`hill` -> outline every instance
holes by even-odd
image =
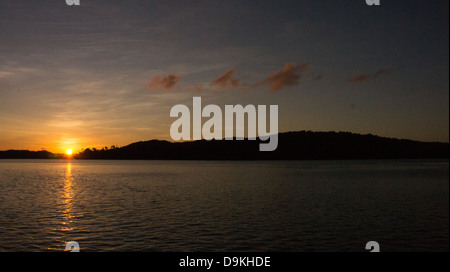
[[[17,150],[10,150],[6,151],[0,151],[0,159],[52,159],[61,158],[64,157],[60,154],[54,154],[50,152],[45,150],[39,151]]]
[[[322,132],[300,131],[296,132],[279,133],[278,148],[271,152],[259,152],[259,140],[251,141],[247,140],[239,141],[216,140],[208,141],[204,140],[185,142],[173,142],[154,140],[137,142],[123,147],[117,148],[97,150],[88,148],[73,156],[77,159],[112,159],[135,160],[314,160],[367,159],[418,159],[449,158],[449,143],[425,142],[381,137],[369,134],[365,135],[346,132]],[[55,154],[45,151],[9,150],[0,152],[0,159],[44,159],[65,158],[63,154]]]
[[[345,132],[322,132],[301,131],[299,132],[279,133],[278,148],[273,152],[259,152],[259,140],[251,141],[247,140],[239,141],[214,140],[210,141],[205,140],[186,142],[173,142],[154,140],[134,143],[120,148],[101,150],[86,149],[75,157],[79,159],[121,159],[154,160],[158,159],[177,160],[307,160],[324,159],[328,160],[349,159],[412,159],[435,158],[449,158],[449,143],[425,142],[387,138],[371,135],[364,135]]]

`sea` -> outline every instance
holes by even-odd
[[[165,161],[77,160],[0,160],[0,251],[64,251],[69,241],[76,241],[81,251],[104,252],[114,251],[179,252],[348,252],[367,251],[366,244],[370,241],[375,241],[383,252],[449,251],[449,160],[266,161]]]

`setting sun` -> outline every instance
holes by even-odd
[[[73,151],[71,148],[67,148],[66,150],[66,154],[68,155],[72,155]]]

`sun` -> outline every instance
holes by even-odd
[[[72,155],[73,151],[71,148],[67,148],[66,150],[66,154],[68,155]]]

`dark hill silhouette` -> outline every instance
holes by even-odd
[[[7,159],[5,158],[12,159],[49,159],[62,158],[62,154],[54,154],[46,150],[38,151],[18,150],[10,150],[6,151],[0,151],[0,159]]]
[[[345,132],[317,132],[303,131],[299,132],[279,133],[278,148],[273,152],[259,152],[259,140],[253,141],[246,140],[242,141],[234,141],[218,140],[208,141],[204,140],[187,142],[172,142],[156,140],[135,143],[119,148],[96,150],[86,149],[75,157],[81,159],[133,159],[140,160],[144,159],[153,160],[159,159],[176,160],[282,160],[339,159],[412,159],[435,158],[449,158],[449,143],[425,142],[380,137],[372,135],[363,135]]]
[[[343,132],[322,132],[301,131],[299,132],[279,133],[278,148],[273,152],[259,152],[259,140],[253,141],[246,140],[242,141],[228,141],[224,140],[216,141],[208,141],[204,140],[187,142],[173,142],[154,140],[133,143],[124,147],[98,150],[89,148],[73,156],[78,159],[87,159],[164,160],[313,160],[322,159],[326,160],[353,159],[416,159],[449,158],[449,143],[423,142],[380,137],[369,134],[365,135]],[[10,151],[0,151],[0,158],[15,158],[38,159],[65,158],[64,154],[53,154],[47,151],[8,150]]]

